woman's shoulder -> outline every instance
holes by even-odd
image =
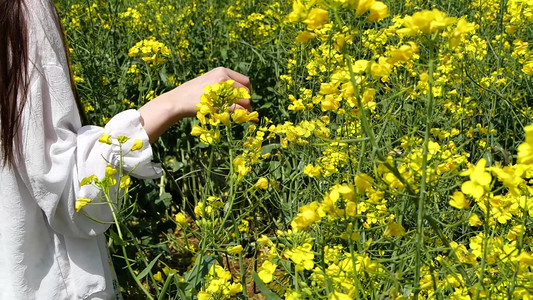
[[[51,0],[23,0],[26,6],[30,9],[34,8],[47,9],[53,9],[54,7],[53,1]]]
[[[27,25],[30,36],[33,34],[49,36],[57,33],[61,30],[59,17],[58,16],[54,5],[51,0],[25,0],[26,16]]]
[[[59,18],[54,5],[51,0],[25,0],[26,9],[27,11],[26,18],[28,35],[29,51],[29,59],[32,60],[35,66],[50,64],[58,64],[63,65],[66,60],[64,56],[64,50],[63,35]]]

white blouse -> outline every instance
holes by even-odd
[[[142,178],[156,178],[162,174],[159,165],[151,163],[152,153],[147,135],[140,122],[140,114],[135,110],[128,110],[113,117],[105,127],[87,126],[82,127],[69,81],[69,70],[61,37],[59,22],[51,0],[26,0],[29,41],[30,79],[29,93],[23,115],[21,133],[23,158],[16,161],[14,169],[0,167],[0,299],[113,299],[120,298],[103,233],[110,226],[90,220],[87,216],[100,220],[112,220],[108,205],[87,205],[79,212],[75,212],[75,200],[84,197],[98,201],[99,190],[91,185],[80,187],[80,179],[92,175],[103,178],[107,161],[117,165],[119,158],[119,147],[115,139],[112,146],[97,141],[105,133],[115,137],[122,135],[132,138],[123,146],[128,150],[135,139],[141,139],[145,145],[141,150],[127,153],[124,159],[125,170],[134,170],[130,175]]]

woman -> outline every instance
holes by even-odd
[[[94,174],[101,178],[107,162],[116,163],[119,156],[117,142],[111,146],[97,141],[105,133],[114,137],[122,135],[144,142],[142,149],[128,153],[124,158],[125,169],[140,178],[154,178],[160,176],[160,168],[151,162],[152,152],[150,145],[169,127],[181,119],[195,114],[195,107],[205,85],[233,79],[236,86],[249,88],[249,80],[246,76],[224,68],[217,68],[158,97],[137,110],[128,110],[113,117],[105,127],[81,126],[80,113],[82,106],[77,98],[70,73],[63,35],[57,13],[51,0],[0,0],[0,218],[0,299],[111,299],[119,297],[103,234],[109,225],[92,221],[86,215],[101,220],[110,220],[110,212],[106,205],[91,205],[83,207],[84,213],[75,213],[75,200],[84,197],[97,200],[99,191],[91,186],[80,187],[80,179]],[[250,101],[242,100],[237,106],[250,109]]]

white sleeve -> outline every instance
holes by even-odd
[[[131,139],[123,146],[128,149],[136,138],[143,141],[142,149],[125,154],[123,161],[125,171],[134,170],[132,175],[144,178],[152,178],[160,176],[162,170],[156,165],[151,163],[152,152],[147,135],[140,122],[140,114],[135,110],[125,111],[112,118],[105,127],[89,126],[82,127],[70,80],[69,68],[57,15],[51,1],[32,1],[28,8],[27,15],[29,44],[29,89],[22,117],[21,139],[22,143],[22,157],[16,161],[15,166],[17,173],[29,192],[30,199],[24,199],[38,204],[51,228],[58,233],[70,237],[87,238],[103,233],[111,224],[99,223],[91,220],[112,221],[109,205],[103,204],[86,205],[79,213],[75,209],[75,200],[84,197],[92,199],[94,203],[98,202],[101,195],[99,189],[91,185],[80,187],[80,181],[85,177],[92,175],[102,178],[108,161],[116,167],[120,156],[119,144],[108,145],[97,141],[104,134],[109,134],[115,138],[120,135],[127,136]]]
[[[80,182],[85,176],[96,175],[100,180],[104,177],[106,165],[110,162],[116,169],[120,160],[120,147],[115,137],[123,135],[130,138],[123,146],[123,164],[125,172],[134,170],[131,175],[142,178],[154,178],[161,175],[161,168],[151,162],[152,152],[146,132],[140,122],[140,114],[135,110],[124,111],[111,119],[105,127],[89,126],[81,127],[76,105],[65,66],[53,64],[47,64],[32,74],[31,84],[23,120],[23,162],[18,164],[19,172],[32,196],[44,213],[53,230],[63,235],[77,237],[90,237],[103,233],[111,224],[96,222],[90,218],[106,222],[113,221],[109,206],[105,204],[97,204],[102,192],[93,185],[80,186]],[[84,197],[94,200],[79,212],[75,211],[75,200]],[[114,138],[112,146],[98,141],[103,134],[109,134]],[[128,151],[136,138],[143,142],[143,148],[137,151]]]

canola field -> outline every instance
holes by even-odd
[[[252,89],[249,93],[226,82],[206,87],[196,118],[183,119],[153,144],[154,160],[163,163],[164,176],[156,180],[134,180],[120,170],[109,168],[105,178],[88,178],[83,184],[100,183],[105,195],[116,184],[123,192],[122,205],[114,210],[115,221],[108,232],[109,246],[124,298],[134,299],[533,299],[533,54],[533,0],[381,0],[219,0],[94,0],[55,0],[68,40],[75,82],[91,124],[103,125],[118,112],[139,107],[163,93],[220,65],[250,76]],[[241,98],[251,98],[255,112],[227,109]],[[82,199],[76,204],[79,209],[92,203]]]

